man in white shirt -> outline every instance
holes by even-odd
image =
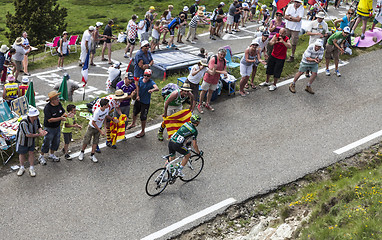
[[[302,5],[303,1],[301,0],[294,0],[294,3],[289,5],[285,13],[287,35],[290,39],[290,40],[292,47],[292,52],[289,59],[286,61],[291,62],[295,61],[294,60],[294,56],[299,37],[299,33],[301,29],[301,22],[304,15],[304,9]]]
[[[91,39],[92,33],[95,29],[95,27],[93,26],[91,26],[88,28],[89,29],[84,31],[81,41],[81,48],[80,61],[79,66],[82,66],[84,63],[88,52],[91,47]]]
[[[317,13],[316,17],[317,19],[311,22],[311,23],[307,29],[304,30],[306,30],[306,34],[310,36],[309,43],[309,45],[315,43],[317,39],[322,39],[323,41],[325,37],[326,38],[328,34],[328,26],[326,22],[324,20],[325,14],[321,11]]]

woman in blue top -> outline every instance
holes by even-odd
[[[341,31],[347,26],[349,26],[350,22],[354,21],[354,18],[353,20],[351,19],[354,14],[354,10],[353,9],[349,9],[347,13],[342,19],[337,19],[335,22],[334,20],[335,29],[336,27],[337,31]],[[340,23],[340,25],[338,28],[338,23]]]

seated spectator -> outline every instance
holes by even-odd
[[[11,101],[15,100],[16,99],[20,96],[19,87],[17,83],[15,82],[16,80],[14,76],[10,74],[9,76],[8,74],[8,83],[4,84],[3,93],[3,99],[7,102],[10,107],[11,105]]]

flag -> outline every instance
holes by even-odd
[[[59,92],[61,93],[59,97],[61,101],[62,100],[68,101],[68,93],[67,80],[69,79],[69,75],[67,74],[65,74],[63,78],[62,82],[58,91]]]
[[[164,120],[165,125],[167,130],[168,136],[168,138],[172,138],[170,137],[185,123],[189,121],[192,115],[191,111],[190,109],[186,109],[175,113],[173,115],[165,117]]]
[[[82,82],[84,82],[84,87],[87,83],[88,77],[88,71],[89,61],[90,49],[87,53],[86,57],[85,62],[81,71],[82,77]]]
[[[283,8],[287,6],[291,0],[275,0],[276,4],[278,10]]]
[[[34,107],[36,107],[35,96],[34,88],[33,85],[33,81],[30,81],[27,91],[25,95],[28,101],[28,104]]]
[[[114,123],[114,121],[111,121],[110,124],[110,136],[112,140],[112,145],[115,145],[118,140],[123,140],[125,136],[125,124],[127,120],[127,116],[125,114],[121,114],[123,115],[120,115],[118,124]],[[114,117],[115,119],[117,118],[115,117]]]

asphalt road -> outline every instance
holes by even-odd
[[[380,130],[378,113],[382,111],[382,93],[379,81],[382,67],[378,64],[382,51],[378,50],[353,59],[346,65],[340,68],[342,77],[320,75],[312,87],[317,93],[312,96],[303,90],[307,79],[301,80],[296,85],[297,94],[290,93],[287,86],[281,86],[274,93],[264,89],[256,90],[246,97],[234,96],[214,104],[216,111],[203,114],[198,141],[200,147],[205,153],[205,168],[197,179],[189,183],[178,182],[169,186],[160,196],[152,198],[145,194],[145,183],[150,173],[164,164],[161,155],[167,154],[167,142],[157,142],[155,129],[141,139],[132,138],[118,144],[118,150],[104,148],[102,154],[97,155],[99,163],[92,163],[87,154],[83,163],[77,160],[55,163],[49,162],[47,166],[37,166],[37,178],[30,178],[26,173],[22,178],[12,174],[2,177],[0,183],[0,207],[2,214],[0,221],[0,239],[140,239],[169,226],[226,199],[233,198],[239,202],[297,179],[311,172],[334,163],[380,140],[379,137],[339,155],[333,151]],[[220,209],[171,232],[162,238],[168,238],[213,216],[225,208]]]

